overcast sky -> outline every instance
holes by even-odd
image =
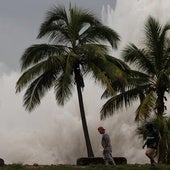
[[[70,2],[72,3],[70,4],[90,10],[100,18],[101,16],[101,12],[102,6],[106,6],[109,4],[114,8],[116,4],[116,0],[0,0],[0,56],[0,63],[4,63],[9,69],[18,69],[19,64],[19,60],[25,48],[29,47],[32,44],[37,43],[36,38],[40,24],[42,23],[45,16],[46,11],[50,9],[54,4],[56,5],[60,4],[65,5],[67,8]]]

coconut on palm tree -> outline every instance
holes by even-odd
[[[47,38],[49,43],[41,44],[35,44],[26,49],[21,58],[21,66],[22,74],[16,84],[16,92],[20,92],[22,89],[27,87],[24,97],[24,106],[27,110],[31,111],[40,103],[41,99],[49,89],[54,88],[56,99],[59,105],[64,105],[65,102],[70,99],[74,85],[76,85],[78,95],[80,111],[84,133],[87,149],[88,157],[94,157],[89,137],[84,108],[81,88],[85,87],[83,77],[90,73],[94,78],[96,80],[107,87],[113,95],[114,92],[110,84],[110,78],[120,81],[124,80],[124,78],[119,78],[124,75],[124,64],[119,60],[108,55],[108,47],[103,44],[109,43],[115,49],[119,40],[119,36],[115,31],[108,27],[103,25],[96,17],[87,10],[79,9],[70,5],[68,12],[63,6],[55,6],[48,12],[44,21],[40,27],[38,38]]]
[[[167,33],[170,28],[170,22],[162,26],[157,20],[152,17],[149,17],[145,25],[145,37],[144,42],[139,49],[135,44],[129,44],[123,51],[122,56],[124,61],[135,66],[136,69],[129,71],[128,78],[128,82],[126,87],[122,89],[118,88],[117,85],[113,84],[113,88],[117,91],[117,95],[110,96],[110,98],[103,106],[101,111],[102,119],[113,114],[115,110],[119,109],[123,106],[127,107],[131,105],[135,101],[138,99],[140,100],[140,104],[136,111],[136,116],[135,120],[139,121],[146,120],[150,117],[153,112],[158,118],[163,119],[165,115],[166,106],[165,105],[166,95],[170,88],[170,40]],[[163,156],[159,160],[165,163],[165,155]],[[107,93],[105,92],[104,96],[106,96]],[[160,153],[163,149],[161,151],[161,144],[160,147]]]

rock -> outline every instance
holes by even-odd
[[[77,165],[83,165],[98,164],[104,164],[104,161],[102,157],[80,157],[82,158],[78,158],[77,161]],[[116,165],[125,164],[127,164],[127,159],[124,157],[113,157],[114,161],[115,161]]]
[[[40,166],[36,163],[34,163],[33,166]]]
[[[5,164],[4,160],[1,158],[0,159],[0,166],[4,166]]]

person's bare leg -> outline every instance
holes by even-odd
[[[146,153],[146,155],[150,160],[151,165],[155,165],[156,163],[154,159],[155,153],[155,149],[149,148],[147,148],[145,155]]]

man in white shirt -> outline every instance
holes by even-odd
[[[112,148],[110,138],[108,134],[106,132],[105,134],[105,129],[101,126],[97,128],[99,129],[98,130],[101,135],[102,133],[102,139],[101,143],[103,148],[103,156],[105,163],[105,165],[111,164],[112,165],[116,165],[115,162],[112,157]]]

